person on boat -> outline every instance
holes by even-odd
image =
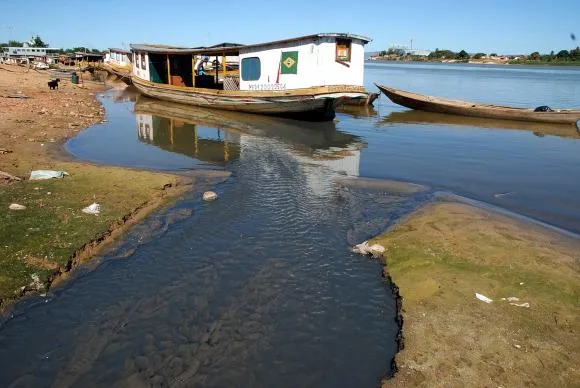
[[[199,75],[203,75],[207,74],[205,72],[204,66],[209,60],[210,59],[206,56],[201,60],[199,61],[196,67],[196,73],[199,77]]]

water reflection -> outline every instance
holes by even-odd
[[[157,146],[167,151],[179,153],[206,162],[222,165],[242,157],[255,136],[280,140],[289,146],[284,151],[295,160],[303,164],[303,168],[307,169],[311,166],[319,166],[335,172],[352,176],[359,176],[360,153],[365,144],[360,137],[337,130],[334,122],[313,123],[232,112],[207,109],[154,100],[140,97],[135,105],[135,114],[139,141]],[[319,186],[318,182],[325,181],[324,176],[318,176],[313,169],[308,175],[311,187]],[[319,187],[315,192],[322,192]]]
[[[167,151],[179,153],[212,164],[223,166],[228,162],[239,158],[240,154],[239,136],[234,133],[216,128],[207,128],[178,119],[169,118],[142,113],[136,113],[137,129],[139,141],[156,146]]]
[[[501,120],[451,115],[413,110],[391,112],[376,124],[378,127],[396,124],[420,124],[431,125],[436,124],[460,126],[478,127],[496,129],[521,130],[531,131],[538,136],[550,135],[555,136],[571,138],[580,138],[580,134],[577,129],[570,125],[513,121],[509,120]]]

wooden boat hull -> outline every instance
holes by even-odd
[[[411,109],[440,113],[464,116],[506,120],[512,120],[534,122],[540,122],[562,124],[575,124],[580,118],[580,110],[558,110],[550,112],[536,112],[532,109],[520,108],[477,103],[473,102],[440,98],[409,92],[380,85],[376,85],[389,99],[395,103]]]
[[[365,96],[366,92],[363,87],[351,86],[330,86],[281,91],[240,91],[194,88],[154,83],[133,77],[133,84],[140,92],[146,96],[167,101],[190,105],[250,113],[280,116],[301,119],[320,121],[332,120],[335,116],[335,106],[343,100]]]
[[[348,106],[373,106],[374,101],[379,97],[380,93],[368,93],[364,96],[348,99],[341,103],[341,105]]]
[[[102,69],[106,71],[110,74],[116,76],[119,80],[123,82],[127,85],[132,85],[131,69],[126,67],[118,66],[113,65],[104,63],[99,66]]]

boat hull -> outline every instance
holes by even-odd
[[[117,66],[105,63],[98,66],[102,69],[106,71],[110,74],[115,76],[121,81],[127,85],[132,85],[131,69],[121,66]]]
[[[163,84],[158,84],[143,80],[137,77],[133,77],[133,84],[141,93],[149,97],[182,104],[213,108],[250,113],[270,115],[317,121],[332,120],[335,116],[335,106],[344,100],[366,96],[365,88],[354,86],[333,86],[299,89],[288,91],[238,91],[183,87]]]
[[[532,109],[510,107],[477,103],[473,102],[440,98],[395,89],[380,85],[376,85],[389,99],[395,103],[411,109],[440,113],[464,116],[496,119],[563,124],[575,124],[580,118],[580,110],[558,110],[550,112],[536,112]]]

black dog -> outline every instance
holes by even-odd
[[[57,78],[57,79],[49,81],[48,84],[48,85],[51,90],[58,89],[58,84],[60,81],[61,80]]]

